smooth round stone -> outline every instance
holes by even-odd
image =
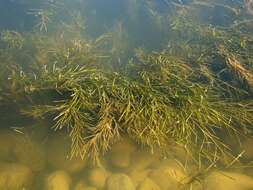
[[[18,164],[0,163],[0,189],[3,190],[16,190],[29,189],[33,181],[33,176],[32,172],[28,167]]]
[[[141,182],[145,180],[145,177],[146,179],[151,171],[150,169],[146,169],[144,170],[132,170],[129,174],[130,178],[131,176],[132,181],[135,186],[135,187],[139,185]]]
[[[145,180],[141,182],[137,189],[138,190],[160,190],[160,188],[154,181],[149,178],[146,178]]]
[[[132,153],[131,160],[131,165],[129,169],[132,170],[144,170],[151,166],[153,163],[158,162],[158,156],[156,156],[148,152],[144,151],[134,151],[136,152]]]
[[[149,177],[151,179],[162,189],[168,190],[166,189],[177,189],[177,188],[180,184],[181,181],[187,177],[183,169],[175,160],[169,160],[171,159],[167,160],[164,160],[158,167],[158,168],[150,172]]]
[[[253,178],[249,176],[242,174],[231,172],[218,171],[214,171],[208,175],[204,181],[204,189],[207,190],[249,190],[253,189]]]
[[[45,187],[46,185],[46,190],[70,190],[71,180],[70,176],[64,171],[56,171],[52,173],[47,177]]]
[[[108,173],[105,169],[99,168],[95,168],[93,169],[89,172],[88,179],[89,183],[93,186],[99,188],[97,189],[101,189],[104,188],[106,180],[109,174]]]
[[[81,181],[77,183],[74,189],[75,190],[97,190],[97,188],[95,187],[89,186],[84,183],[84,182]]]
[[[129,177],[126,175],[122,173],[118,173],[120,174],[114,174],[110,176],[107,180],[106,185],[106,190],[135,190],[135,188],[132,181],[131,181],[130,177]]]

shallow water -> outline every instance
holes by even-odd
[[[0,188],[4,190],[27,190],[31,189],[42,190],[72,190],[119,189],[130,190],[134,189],[145,190],[194,189],[217,190],[229,189],[242,190],[251,189],[253,184],[253,171],[250,165],[246,167],[242,164],[234,163],[228,168],[221,168],[217,166],[207,169],[209,167],[199,169],[199,164],[193,160],[183,147],[174,145],[169,148],[171,153],[165,157],[160,155],[159,150],[153,152],[140,146],[123,136],[121,140],[114,144],[109,152],[102,156],[100,163],[95,165],[91,161],[78,158],[70,158],[69,153],[70,141],[67,134],[54,132],[50,129],[49,124],[43,121],[39,121],[32,124],[25,124],[25,127],[20,127],[2,128],[0,135]],[[253,140],[250,139],[242,144],[242,149],[246,150],[245,154],[249,160],[253,159],[252,148]]]
[[[202,1],[190,0],[39,0],[0,0],[0,164],[0,190],[187,190],[253,190],[253,132],[252,127],[253,62],[253,0],[208,0]],[[79,154],[78,149],[100,132],[102,137],[88,148],[85,154]],[[72,112],[68,121],[60,111],[65,106],[69,106],[68,112]],[[93,74],[83,70],[79,73],[74,73],[84,65]],[[39,110],[43,105],[47,106],[43,113]],[[164,109],[176,113],[166,115]],[[168,74],[172,79],[166,83]],[[152,117],[154,121],[144,123]],[[117,84],[122,82],[122,90]],[[77,97],[77,101],[67,102]],[[114,135],[112,129],[118,128]],[[153,55],[147,58],[143,54]],[[104,136],[100,130],[106,131]],[[165,67],[155,67],[160,64]],[[234,110],[234,105],[240,108]],[[63,122],[58,121],[63,117]]]

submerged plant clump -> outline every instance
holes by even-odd
[[[128,136],[144,146],[148,146],[152,151],[158,148],[165,154],[169,151],[168,147],[177,142],[188,150],[196,151],[203,158],[213,161],[219,160],[225,153],[229,153],[229,148],[221,139],[223,133],[239,134],[243,130],[250,127],[252,119],[252,105],[235,100],[226,94],[228,89],[233,88],[228,84],[220,82],[213,74],[201,66],[192,67],[190,63],[165,51],[158,53],[146,53],[140,49],[136,51],[136,56],[126,67],[123,71],[115,72],[111,70],[105,69],[107,59],[100,51],[96,42],[88,42],[80,40],[77,47],[76,41],[70,40],[59,41],[55,39],[49,38],[42,43],[52,44],[58,48],[47,52],[42,66],[35,62],[34,66],[26,71],[19,67],[13,71],[10,79],[11,87],[10,92],[18,93],[17,97],[31,106],[21,108],[24,113],[34,117],[53,116],[55,130],[68,130],[72,141],[71,156],[91,157],[94,161],[99,162],[99,155],[109,150],[111,145],[121,136]],[[33,60],[43,52],[43,45],[35,42],[34,47],[36,51]]]
[[[67,131],[71,139],[71,157],[78,156],[85,158],[90,158],[96,163],[100,162],[100,157],[108,151],[112,145],[123,136],[127,136],[142,146],[148,147],[152,153],[159,149],[160,153],[166,156],[169,152],[171,147],[177,144],[185,148],[197,162],[204,161],[214,163],[225,160],[229,156],[233,157],[229,145],[223,140],[225,135],[235,139],[242,135],[252,134],[253,110],[252,98],[253,80],[252,54],[247,49],[253,49],[252,38],[248,35],[249,31],[234,26],[212,26],[194,20],[194,16],[191,16],[189,10],[195,10],[197,6],[208,6],[210,5],[195,1],[190,5],[182,5],[175,2],[167,5],[177,8],[169,15],[158,16],[151,3],[147,4],[147,13],[151,17],[150,22],[159,22],[151,24],[162,26],[166,23],[164,27],[154,32],[168,33],[161,45],[168,44],[158,51],[145,50],[134,46],[134,41],[123,27],[123,23],[116,24],[112,31],[93,39],[83,34],[86,28],[79,23],[82,21],[80,13],[72,22],[68,20],[54,25],[50,12],[38,12],[35,16],[41,20],[36,26],[39,31],[35,31],[28,33],[20,33],[12,31],[5,31],[1,33],[0,59],[0,81],[1,85],[0,94],[5,104],[15,104],[22,114],[36,118],[44,118],[53,121],[53,129]],[[236,10],[215,3],[212,7],[222,7],[234,15]],[[246,24],[241,22],[240,26]]]

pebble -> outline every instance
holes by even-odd
[[[121,173],[117,173],[119,174],[114,174],[110,176],[107,180],[106,185],[106,190],[135,190],[134,184],[133,183],[130,178],[130,177],[125,174]]]

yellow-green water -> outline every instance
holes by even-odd
[[[66,134],[52,132],[45,122],[40,121],[34,125],[28,125],[24,128],[14,127],[11,129],[1,129],[0,138],[0,189],[3,190],[136,190],[170,190],[193,189],[216,190],[249,190],[253,188],[253,170],[250,166],[246,167],[235,160],[230,160],[230,166],[227,168],[216,168],[216,166],[200,166],[198,162],[194,161],[184,148],[174,144],[169,147],[171,153],[166,157],[160,156],[159,150],[154,152],[142,148],[128,139],[123,137],[121,140],[112,146],[110,151],[102,156],[101,162],[95,166],[88,160],[83,160],[79,158],[69,158],[69,152],[70,142]],[[242,143],[242,149],[245,150],[244,155],[249,159],[253,159],[253,154],[252,150],[253,140],[251,139]]]
[[[253,23],[253,0],[59,0],[1,0],[0,5],[0,190],[253,190]]]

